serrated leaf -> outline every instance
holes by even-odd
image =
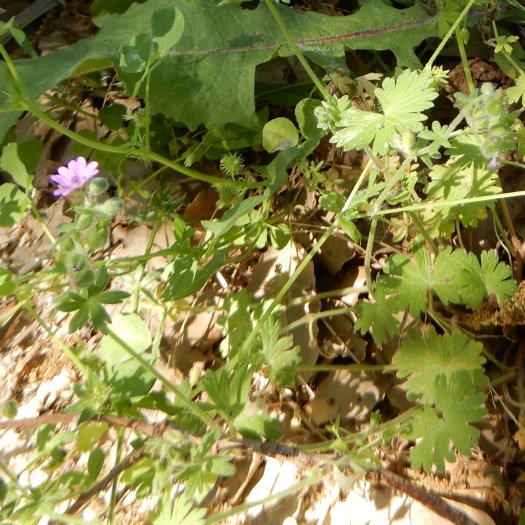
[[[163,301],[172,301],[187,297],[199,291],[205,284],[207,280],[225,264],[227,256],[227,250],[217,250],[212,257],[211,260],[199,267],[196,255],[179,255],[175,257],[172,263],[172,268],[167,280],[162,296]]]
[[[135,35],[150,34],[154,40],[154,14],[167,8],[175,8],[176,16],[184,20],[183,33],[177,41],[158,62],[151,75],[151,114],[160,112],[193,128],[203,123],[221,126],[229,122],[258,126],[254,97],[254,77],[256,66],[277,55],[290,56],[295,53],[282,34],[271,13],[262,1],[255,10],[243,9],[237,5],[220,5],[182,0],[149,0],[144,3],[133,3],[124,14],[108,16],[96,36],[44,57],[16,61],[18,74],[33,100],[72,75],[118,65],[121,51]],[[309,58],[321,65],[343,64],[347,49],[390,50],[395,54],[399,64],[417,68],[418,62],[413,49],[425,38],[437,35],[437,16],[431,16],[418,5],[399,10],[379,0],[369,0],[348,17],[333,17],[275,5],[292,38]],[[0,115],[0,139],[17,118],[18,112]],[[11,86],[7,67],[0,65],[0,86]],[[9,94],[16,97],[13,87],[9,87],[8,93],[0,93],[0,106],[7,110]],[[132,91],[135,80],[128,87]]]
[[[405,131],[419,131],[423,128],[420,123],[428,118],[421,113],[433,106],[432,102],[438,95],[436,90],[433,86],[434,81],[431,71],[425,70],[420,72],[404,70],[397,79],[386,77],[381,87],[375,90],[375,94],[380,103],[384,114],[401,133]]]
[[[86,301],[86,298],[75,292],[68,291],[63,293],[54,299],[56,306],[59,311],[69,312],[74,311],[81,307]]]
[[[401,254],[397,254],[387,260],[385,267],[386,275],[380,276],[377,280],[377,289],[386,296],[390,296],[389,300],[392,311],[409,311],[411,315],[416,316],[426,310],[428,294],[432,292],[436,293],[444,305],[450,302],[457,303],[461,300],[455,282],[458,257],[451,247],[447,247],[435,257],[427,250],[423,248],[416,250],[412,259]]]
[[[360,110],[355,108],[351,108],[344,113],[341,119],[336,122],[336,126],[341,129],[335,132],[329,142],[331,142],[347,151],[354,149],[360,150],[372,143],[378,131],[384,125],[384,118],[381,114]]]
[[[265,363],[269,367],[270,377],[278,387],[293,386],[295,382],[296,373],[296,367],[301,363],[301,359],[299,355],[300,348],[297,346],[293,347],[293,340],[291,336],[280,337],[281,327],[280,323],[272,316],[269,316],[261,327],[261,335],[262,353]]]
[[[444,459],[452,463],[455,458],[455,454],[450,448],[450,435],[445,421],[439,418],[435,412],[431,407],[426,406],[423,410],[416,411],[413,415],[412,431],[406,436],[409,438],[416,436],[420,441],[410,450],[410,458],[411,464],[414,469],[418,469],[422,467],[427,472],[431,470],[435,463],[439,471],[444,469]]]
[[[512,297],[517,290],[517,284],[512,278],[512,272],[510,267],[499,259],[497,255],[494,251],[488,251],[484,250],[481,254],[481,263],[475,254],[471,253],[461,252],[461,264],[459,268],[457,283],[461,297],[461,302],[469,308],[475,308],[480,306],[484,298],[493,293],[500,302]]]
[[[466,371],[456,371],[448,378],[444,375],[439,375],[435,380],[436,396],[436,404],[441,412],[441,418],[429,405],[413,414],[412,430],[407,434],[408,439],[414,439],[418,441],[412,449],[410,455],[412,467],[416,469],[423,467],[428,473],[434,464],[441,473],[445,470],[445,460],[453,462],[455,458],[454,447],[461,453],[466,455],[470,454],[472,446],[476,444],[479,436],[479,430],[470,424],[480,420],[486,412],[483,406],[484,396],[472,382],[472,378]]]
[[[424,334],[411,330],[392,359],[393,366],[398,369],[397,376],[401,378],[407,377],[403,386],[407,389],[407,396],[412,399],[418,399],[424,403],[431,404],[436,403],[438,397],[436,379],[443,374],[449,382],[453,374],[462,371],[469,374],[472,379],[472,384],[477,388],[481,388],[486,384],[487,380],[483,370],[485,359],[481,354],[483,348],[481,344],[470,339],[457,330],[442,336],[438,335],[433,326]]]
[[[525,73],[522,73],[515,81],[515,85],[509,88],[507,88],[506,92],[508,99],[510,103],[515,103],[521,100],[522,106],[525,106]]]
[[[391,306],[385,297],[382,289],[377,289],[375,293],[374,302],[370,302],[362,300],[357,304],[355,309],[358,316],[357,320],[354,324],[355,329],[359,331],[363,335],[370,330],[375,342],[380,346],[392,336],[399,333],[399,323],[394,316]]]
[[[68,326],[68,331],[71,333],[77,330],[86,324],[89,318],[90,313],[88,304],[85,301],[78,309],[71,319]]]
[[[224,308],[227,313],[221,320],[224,329],[225,335],[224,339],[220,342],[220,351],[222,356],[231,359],[237,355],[243,344],[246,338],[246,334],[250,332],[253,328],[253,324],[250,312],[251,297],[246,289],[240,291],[227,297]]]
[[[240,366],[231,374],[223,368],[216,370],[212,370],[208,369],[202,381],[202,385],[219,410],[223,412],[228,418],[234,418],[241,413],[244,407],[249,391],[253,374],[251,367],[245,364]]]
[[[352,107],[343,111],[335,121],[334,128],[337,129],[330,141],[346,150],[361,149],[373,142],[372,150],[376,154],[385,155],[391,147],[396,147],[397,136],[410,132],[420,132],[423,128],[422,122],[428,118],[422,112],[432,107],[432,101],[437,97],[437,93],[431,72],[425,70],[421,72],[406,70],[396,79],[388,78],[384,80],[381,88],[376,89],[375,94],[381,105],[382,113],[365,111]]]
[[[428,200],[440,203],[440,207],[436,207],[435,210],[423,215],[426,222],[431,221],[435,217],[438,222],[436,228],[442,235],[447,236],[453,231],[455,219],[459,219],[465,227],[475,226],[488,215],[486,209],[492,205],[486,202],[471,202],[463,204],[456,204],[449,206],[441,206],[442,203],[485,196],[495,195],[501,192],[498,175],[495,170],[489,170],[483,166],[479,166],[474,163],[464,165],[452,157],[445,165],[435,165],[429,174],[431,180],[426,189]]]
[[[156,511],[150,514],[151,521],[153,525],[204,525],[205,521],[206,509],[202,508],[195,508],[185,493],[175,496],[174,500],[170,502],[170,491],[166,491],[160,500]]]

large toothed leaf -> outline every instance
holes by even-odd
[[[277,55],[288,56],[294,54],[264,2],[254,10],[244,9],[237,5],[214,2],[175,0],[149,0],[142,4],[133,4],[124,14],[109,16],[98,34],[75,45],[41,58],[16,61],[17,70],[31,97],[35,98],[68,77],[110,66],[123,67],[127,72],[140,70],[146,61],[142,55],[148,48],[162,55],[151,77],[151,109],[153,113],[161,112],[193,128],[202,123],[220,125],[231,122],[255,125],[254,76],[256,66]],[[431,16],[418,6],[398,10],[378,0],[367,0],[356,12],[344,17],[330,17],[317,13],[301,11],[284,6],[276,6],[292,37],[302,51],[314,61],[324,66],[344,64],[344,53],[346,49],[392,50],[401,66],[418,67],[414,49],[423,39],[437,34],[438,16]],[[14,112],[0,114],[0,139],[19,114]],[[3,64],[0,68],[0,85],[7,86],[9,75]],[[170,12],[171,27],[159,28],[158,20]],[[8,98],[3,91],[0,95],[0,108],[10,108]],[[17,98],[12,87],[6,90]]]

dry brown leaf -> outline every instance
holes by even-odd
[[[318,425],[322,425],[339,417],[343,423],[352,420],[359,421],[366,420],[377,403],[384,398],[386,382],[383,378],[371,372],[353,372],[345,370],[338,370],[329,374],[320,384],[314,399],[305,405],[305,413]]]

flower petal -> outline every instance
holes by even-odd
[[[58,189],[53,191],[53,195],[56,196],[66,196],[73,191],[73,188],[68,189],[64,188],[60,188]]]
[[[85,171],[90,174],[89,175],[90,178],[96,175],[99,171],[98,166],[98,162],[94,161],[92,161],[87,165]]]
[[[67,166],[62,166],[57,169],[57,174],[50,175],[50,180],[60,187],[52,192],[56,196],[66,196],[73,191],[81,188],[92,178],[98,174],[98,162],[94,161],[88,163],[84,157],[80,156],[76,159],[70,160]]]
[[[64,166],[58,168],[57,172],[61,175],[65,177],[69,177],[71,172],[70,172],[69,168],[68,168]]]
[[[79,156],[76,161],[77,163],[77,169],[78,173],[82,173],[86,168],[87,162],[85,158],[81,156]]]

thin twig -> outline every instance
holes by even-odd
[[[376,481],[384,483],[396,490],[408,495],[442,517],[447,519],[456,525],[476,525],[476,522],[463,512],[457,509],[448,503],[440,496],[414,485],[408,480],[388,470],[381,468],[374,468],[367,471],[369,477]],[[227,438],[218,440],[214,446],[213,451],[217,454],[231,450],[250,450],[265,456],[280,457],[292,461],[310,465],[314,462],[329,461],[337,461],[342,454],[314,454],[302,448],[272,440],[260,441]],[[89,421],[106,423],[113,426],[119,426],[129,428],[152,437],[160,437],[168,428],[175,428],[197,444],[201,441],[202,435],[192,434],[185,430],[178,428],[170,420],[160,423],[153,423],[122,416],[100,415],[92,417]],[[103,490],[122,472],[145,455],[145,450],[141,449],[133,454],[111,469],[105,477],[90,489],[80,495],[77,499],[67,510],[66,514],[73,514],[82,508],[94,495]],[[32,428],[45,424],[68,424],[73,422],[78,418],[78,414],[52,413],[31,418],[6,421],[0,421],[0,429],[17,429]]]
[[[77,512],[86,504],[98,493],[106,489],[107,487],[118,475],[145,456],[146,451],[142,449],[137,451],[113,467],[104,478],[103,478],[90,489],[88,491],[81,493],[74,503],[69,506],[65,512],[65,514],[74,514]]]
[[[75,422],[79,416],[78,414],[59,413],[50,413],[30,418],[16,419],[5,421],[0,421],[0,430],[19,430],[37,427],[41,425],[54,424],[69,424]],[[133,429],[143,434],[154,436],[162,434],[166,423],[152,423],[127,417],[100,414],[93,417],[86,421],[97,422],[103,422],[113,426],[121,426]]]
[[[367,472],[381,482],[392,488],[409,496],[442,517],[457,525],[478,525],[478,522],[471,518],[466,514],[460,510],[454,507],[440,496],[414,485],[406,479],[386,469],[371,469]]]

